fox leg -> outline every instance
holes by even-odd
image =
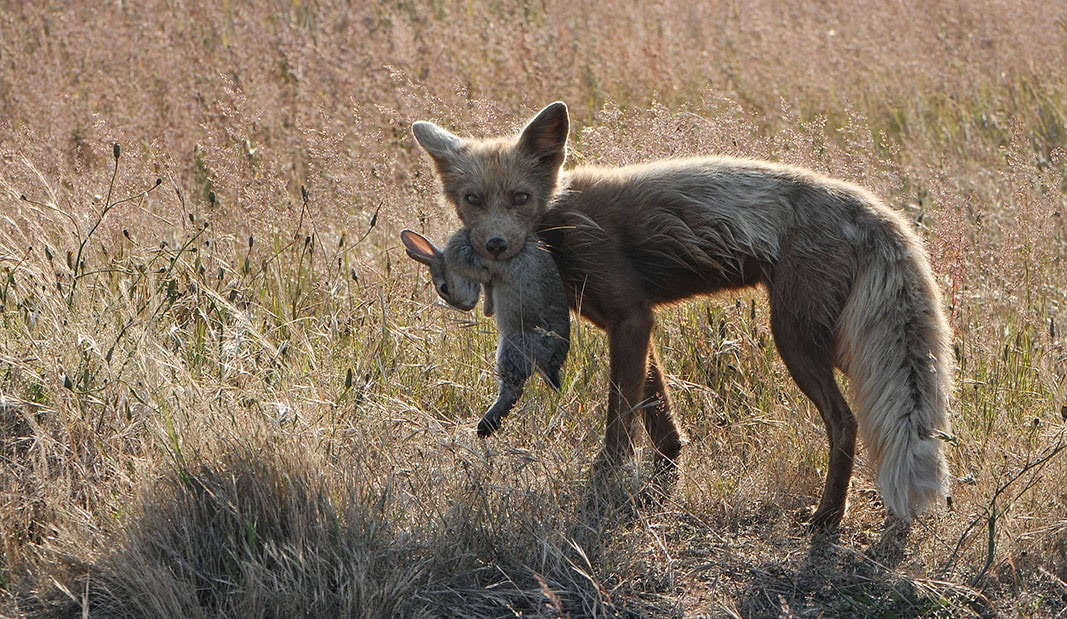
[[[616,462],[632,457],[634,451],[633,434],[636,408],[642,403],[648,369],[647,363],[653,321],[651,308],[642,308],[628,312],[622,319],[614,321],[608,326],[610,357],[610,379],[604,452],[608,460]]]
[[[811,526],[818,529],[834,528],[844,516],[848,489],[853,468],[857,428],[856,421],[835,380],[832,361],[833,339],[831,333],[793,310],[776,311],[776,304],[772,302],[771,327],[779,353],[795,381],[805,395],[816,405],[825,424],[829,442],[829,459],[824,490],[818,507],[812,517]]]
[[[655,459],[657,468],[672,469],[676,467],[676,463],[681,451],[684,439],[673,418],[669,396],[660,367],[660,363],[654,344],[650,343],[648,354],[648,369],[643,393],[646,406],[644,413],[645,428],[656,449]]]

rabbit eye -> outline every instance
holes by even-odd
[[[482,204],[482,200],[480,196],[476,194],[471,193],[466,195],[465,199],[470,205],[475,206],[479,206]]]
[[[441,296],[446,297],[448,296],[448,287],[446,283],[441,283],[438,287],[438,292]]]
[[[522,192],[516,192],[513,196],[513,202],[515,206],[520,206],[526,203],[529,199],[529,194]]]

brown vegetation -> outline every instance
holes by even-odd
[[[44,4],[7,6],[0,17],[0,610],[3,616],[649,616],[1055,616],[1067,609],[1067,461],[1064,431],[1067,408],[1065,152],[1067,145],[1067,13],[1039,2],[556,2],[370,2],[350,7],[325,2]],[[407,133],[412,120],[429,119],[469,135],[513,130],[544,104],[559,98],[572,106],[574,160],[611,164],[675,155],[721,153],[801,164],[867,186],[907,213],[929,244],[955,327],[959,381],[950,464],[956,478],[953,508],[918,522],[901,554],[866,553],[880,539],[882,511],[861,454],[850,514],[837,537],[810,539],[799,525],[822,480],[826,443],[817,414],[789,380],[771,345],[762,296],[715,298],[664,311],[656,334],[690,443],[676,494],[658,504],[606,505],[584,483],[602,434],[606,345],[597,330],[576,322],[561,395],[533,386],[503,432],[484,442],[474,425],[493,394],[491,321],[441,308],[423,273],[402,256],[396,233],[407,226],[443,239],[457,222],[436,200],[431,168]]]

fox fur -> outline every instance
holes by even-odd
[[[814,527],[835,527],[844,515],[858,432],[867,448],[885,505],[895,517],[908,520],[945,497],[948,488],[943,436],[950,431],[948,408],[954,371],[949,328],[924,246],[906,221],[866,189],[801,168],[759,161],[720,157],[663,160],[617,168],[584,166],[562,172],[569,126],[567,107],[558,102],[545,107],[517,136],[486,139],[461,138],[429,122],[414,123],[413,133],[436,167],[446,201],[452,204],[469,232],[473,250],[487,260],[505,260],[521,249],[526,235],[535,231],[553,254],[573,309],[608,333],[610,374],[604,456],[614,462],[633,457],[636,420],[641,418],[656,450],[657,463],[672,470],[683,446],[651,335],[656,307],[699,295],[750,286],[763,286],[769,297],[771,327],[777,349],[796,383],[817,407],[825,423],[830,447],[825,488],[811,522]],[[849,377],[855,414],[841,393],[835,378],[835,367]]]
[[[495,317],[499,335],[497,357],[498,398],[478,424],[478,434],[486,438],[499,428],[503,417],[509,413],[523,393],[526,381],[536,370],[550,387],[557,391],[561,388],[561,368],[568,354],[570,326],[567,300],[557,268],[550,254],[542,248],[535,234],[529,234],[519,252],[507,260],[486,260],[472,250],[469,230],[463,229],[452,235],[443,252],[421,235],[409,230],[402,231],[401,238],[410,257],[428,266],[437,292],[442,299],[460,310],[474,309],[483,285],[486,292],[485,313]]]

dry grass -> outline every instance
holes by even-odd
[[[1067,608],[1067,437],[1067,221],[1065,205],[1067,14],[1040,2],[672,2],[373,2],[352,8],[324,2],[107,4],[8,7],[0,22],[0,616],[269,616],[1064,616]],[[477,440],[473,424],[493,395],[491,321],[443,309],[395,239],[404,226],[444,240],[456,219],[437,204],[430,166],[407,135],[410,121],[427,118],[473,135],[512,130],[544,103],[566,100],[574,113],[573,160],[611,164],[682,154],[725,153],[801,164],[864,184],[906,211],[927,238],[951,310],[960,372],[950,462],[957,477],[952,510],[921,519],[906,540],[883,530],[882,509],[861,458],[850,514],[838,536],[811,539],[799,524],[821,485],[826,443],[815,411],[792,384],[773,349],[760,293],[709,299],[664,311],[657,335],[691,442],[675,494],[661,501],[642,501],[643,468],[603,481],[586,478],[602,432],[606,345],[596,329],[578,322],[561,395],[536,386],[493,441]]]

